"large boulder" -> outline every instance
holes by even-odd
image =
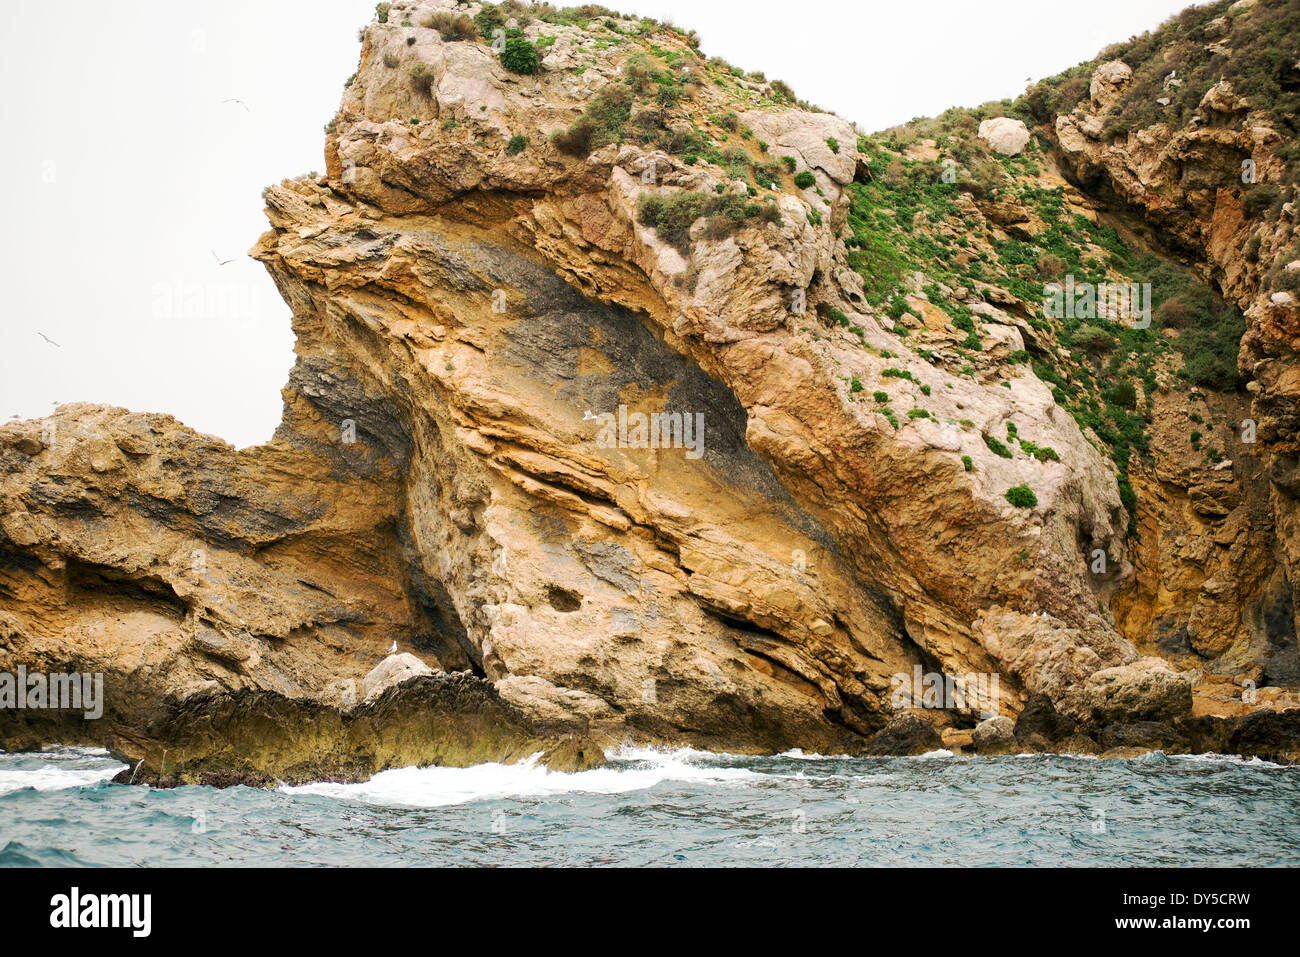
[[[998,716],[986,720],[977,725],[973,733],[973,741],[976,751],[983,755],[1001,754],[1016,751],[1016,740],[1014,734],[1014,725],[1011,719],[1005,716]]]
[[[866,749],[866,754],[888,756],[898,756],[917,755],[941,749],[943,744],[941,736],[929,723],[912,715],[903,715],[894,718],[871,738]]]
[[[364,703],[369,703],[379,697],[389,688],[417,677],[434,674],[434,671],[418,658],[408,653],[399,653],[388,656],[364,677],[362,684],[362,696]]]
[[[997,117],[982,121],[978,130],[978,136],[987,141],[994,150],[1005,155],[1014,156],[1023,151],[1030,139],[1030,134],[1025,124],[1020,120],[1008,117]]]
[[[1080,698],[1081,710],[1095,723],[1171,720],[1190,713],[1192,705],[1191,682],[1160,659],[1144,658],[1134,663],[1102,669],[1089,676],[1083,687]]]
[[[1104,111],[1117,103],[1132,80],[1133,75],[1130,67],[1122,61],[1114,60],[1103,64],[1097,68],[1092,77],[1090,85],[1090,97],[1094,111]]]

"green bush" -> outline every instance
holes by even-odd
[[[1060,462],[1059,454],[1051,447],[1041,447],[1029,440],[1021,440],[1020,445],[1025,452],[1040,462],[1051,461]]]
[[[482,37],[489,40],[493,38],[496,30],[504,29],[507,18],[506,14],[496,5],[489,3],[483,3],[479,13],[475,15],[473,22]]]
[[[689,233],[693,224],[702,218],[707,218],[704,235],[711,239],[720,239],[734,232],[749,220],[757,218],[770,222],[775,211],[774,203],[766,207],[747,202],[746,198],[735,194],[711,195],[701,190],[671,194],[645,193],[640,196],[637,207],[637,219],[640,224],[655,226],[657,236],[684,251],[689,247]]]
[[[517,74],[530,75],[537,73],[539,60],[537,48],[529,41],[522,37],[510,37],[506,41],[500,57],[502,65],[509,71]]]
[[[873,393],[873,397],[876,402],[882,404],[887,404],[890,399],[888,392],[878,390]]]
[[[526,148],[528,141],[526,137],[517,133],[510,140],[506,148],[506,152],[510,155],[518,155]]]
[[[1036,495],[1028,485],[1023,483],[1007,490],[1005,496],[1008,502],[1019,508],[1034,508],[1038,503]]]
[[[1277,186],[1270,184],[1257,184],[1246,192],[1242,203],[1244,211],[1249,218],[1258,218],[1268,209],[1276,203],[1280,195],[1280,191]]]
[[[961,459],[965,471],[970,472],[974,470],[974,465],[971,456],[962,454]]]
[[[1118,380],[1109,391],[1109,401],[1125,409],[1135,409],[1137,400],[1136,390],[1134,384],[1127,380]]]
[[[430,95],[435,81],[435,74],[422,62],[418,62],[410,68],[409,74],[415,88],[426,96]]]
[[[793,174],[797,167],[796,159],[793,156],[783,155],[781,161],[789,173]]]
[[[863,391],[864,386],[856,376],[852,376],[850,388],[851,393],[857,393]]]
[[[796,186],[801,189],[806,189],[814,186],[816,181],[814,175],[811,171],[805,170],[798,173],[795,177],[794,181]]]
[[[458,15],[445,11],[439,11],[425,19],[424,26],[438,31],[442,40],[446,42],[454,42],[479,39],[479,33],[475,21],[464,15]]]
[[[994,437],[986,434],[983,437],[986,445],[994,454],[1007,459],[1013,458],[1013,453],[1002,443]]]
[[[826,144],[834,154],[839,154],[839,142],[833,137],[828,137],[826,140]]]
[[[1115,346],[1115,338],[1113,334],[1104,329],[1094,325],[1082,325],[1071,336],[1071,344],[1089,351],[1107,351]]]
[[[553,134],[552,142],[561,152],[578,157],[588,156],[592,151],[622,138],[625,126],[630,116],[633,99],[632,91],[624,85],[604,87],[589,103],[580,118],[564,131]]]
[[[377,18],[379,23],[387,23],[391,8],[391,4],[387,2],[382,2],[377,4],[376,9]]]

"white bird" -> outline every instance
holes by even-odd
[[[251,110],[243,100],[236,98],[230,98],[222,101],[224,105],[224,103],[236,103],[240,105],[247,111],[251,112]]]
[[[62,347],[56,342],[55,342],[43,333],[38,331],[37,334],[48,343],[52,345],[58,347]]]
[[[391,646],[388,653],[391,655],[396,653],[398,649],[397,641],[394,641]]]
[[[596,420],[598,417],[591,410],[587,410],[584,416],[583,421],[587,421]]]
[[[231,259],[223,260],[216,254],[214,250],[210,250],[214,258],[219,266],[223,266],[237,260]]]

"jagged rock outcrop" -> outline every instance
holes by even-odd
[[[1142,653],[1110,623],[1103,605],[1132,575],[1115,471],[1027,365],[1006,364],[1037,332],[1009,292],[968,290],[989,339],[975,374],[951,375],[868,299],[843,242],[850,184],[863,174],[854,129],[837,117],[793,108],[764,83],[720,84],[679,33],[609,19],[613,42],[577,25],[519,22],[522,37],[542,45],[541,73],[510,74],[488,44],[443,38],[426,18],[479,7],[405,1],[363,31],[361,63],[327,135],[325,176],[285,181],[264,192],[271,229],[254,248],[292,309],[297,348],[281,429],[268,446],[237,452],[164,418],[95,407],[65,407],[49,420],[0,426],[0,661],[108,672],[113,747],[161,781],[176,780],[170,749],[186,749],[187,775],[205,780],[363,775],[400,761],[511,760],[544,749],[562,766],[585,766],[601,746],[628,739],[750,751],[919,753],[941,744],[928,722],[894,716],[891,678],[914,669],[1001,676],[996,711],[1013,718],[1030,694],[1044,694],[1079,721],[1172,720],[1191,711],[1190,680]],[[700,162],[666,146],[730,112],[718,135],[750,166],[776,160],[757,187],[736,180],[737,155]],[[355,690],[395,642],[438,674],[417,676],[355,706]],[[679,97],[622,96],[654,53],[658,70],[684,69]],[[994,449],[1014,416],[1059,458],[1007,457]],[[699,195],[698,215],[674,235],[647,220],[646,196],[668,205]],[[575,156],[573,125],[602,122],[625,102],[618,136]],[[449,681],[484,708],[451,709],[453,746],[444,747],[439,713]],[[857,400],[862,387],[888,389],[906,418],[899,423]],[[282,758],[249,765],[258,734],[281,743]],[[735,197],[728,222],[704,214],[713,197]],[[1007,491],[1032,481],[1036,505],[1013,505]],[[915,289],[916,325],[942,324]],[[1097,552],[1112,561],[1106,577],[1088,570]],[[1100,106],[1121,76],[1094,89]],[[484,748],[466,742],[500,724]]]
[[[1054,153],[1069,178],[1098,196],[1154,247],[1185,259],[1210,286],[1244,310],[1246,327],[1237,364],[1247,395],[1194,391],[1192,406],[1178,390],[1154,395],[1154,464],[1135,474],[1141,534],[1134,544],[1137,575],[1114,605],[1121,632],[1147,650],[1221,674],[1234,674],[1253,686],[1295,684],[1300,678],[1293,583],[1297,580],[1300,539],[1296,535],[1300,487],[1290,480],[1300,451],[1300,391],[1295,390],[1300,305],[1277,297],[1271,282],[1300,240],[1293,204],[1284,203],[1276,216],[1249,211],[1251,196],[1287,183],[1286,144],[1269,109],[1255,108],[1224,79],[1209,86],[1185,126],[1170,120],[1112,135],[1109,125],[1134,74],[1124,61],[1101,63],[1092,76],[1089,100],[1053,121]],[[1199,29],[1202,40],[1213,43],[1260,13],[1250,5],[1234,5]],[[1176,90],[1183,82],[1173,71],[1164,80],[1166,90]],[[1203,447],[1213,448],[1222,460],[1207,463]],[[1232,51],[1207,48],[1207,53],[1230,56]]]

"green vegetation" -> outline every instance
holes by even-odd
[[[712,195],[702,191],[668,193],[644,193],[638,198],[637,219],[640,224],[654,226],[659,237],[685,251],[689,245],[689,231],[693,224],[702,218],[706,219],[705,236],[712,239],[721,239],[742,227],[748,221],[756,219],[766,222],[773,222],[778,214],[774,203],[759,205],[735,194]]]
[[[1041,447],[1031,441],[1022,439],[1020,442],[1021,448],[1032,457],[1041,462],[1051,461],[1060,462],[1059,454],[1052,447]]]
[[[479,39],[479,31],[475,21],[464,15],[459,15],[444,11],[439,11],[429,16],[424,22],[424,27],[437,30],[443,42],[472,41]]]
[[[409,75],[415,88],[426,96],[430,95],[435,79],[433,72],[422,62],[418,62],[410,68]]]
[[[896,378],[908,380],[914,382],[918,381],[910,371],[897,369],[898,368],[888,367],[881,371],[881,376],[885,378]]]
[[[985,433],[983,437],[986,445],[994,454],[1007,459],[1013,458],[1013,452],[997,439]]]
[[[584,157],[608,143],[621,141],[624,134],[624,127],[630,117],[633,100],[632,91],[625,86],[607,86],[599,91],[591,100],[580,117],[564,131],[553,134],[552,142],[561,151],[573,156]]]
[[[1288,161],[1287,180],[1294,184],[1300,171],[1300,152],[1295,145],[1300,137],[1300,84],[1296,84],[1293,66],[1300,58],[1300,5],[1293,2],[1259,2],[1243,13],[1229,14],[1232,0],[1220,0],[1206,5],[1189,7],[1166,20],[1160,27],[1103,49],[1095,59],[1042,82],[1014,105],[1012,111],[1028,122],[1052,123],[1058,113],[1068,112],[1087,95],[1088,79],[1100,63],[1121,58],[1134,72],[1104,135],[1117,137],[1160,121],[1186,126],[1210,88],[1223,79],[1256,110],[1264,110],[1290,149],[1278,153]],[[1223,17],[1224,32],[1207,30],[1208,23]],[[1164,79],[1173,72],[1181,83],[1166,85]],[[1163,107],[1155,101],[1167,96],[1169,104]]]
[[[508,37],[500,55],[502,65],[511,72],[524,75],[531,75],[537,72],[539,57],[537,49],[531,42],[522,37]]]
[[[510,140],[506,148],[506,152],[510,155],[518,155],[527,147],[528,141],[526,137],[520,134],[515,134]]]
[[[961,460],[965,471],[970,472],[974,470],[973,459],[968,455],[962,455]]]
[[[807,189],[815,185],[815,176],[811,171],[805,170],[800,172],[795,176],[794,181],[796,186],[801,189]]]
[[[391,9],[391,4],[387,2],[382,2],[377,4],[376,9],[377,21],[380,23],[387,23]]]
[[[1028,485],[1023,483],[1009,488],[1005,494],[1007,501],[1019,508],[1034,508],[1038,503],[1036,495]]]

